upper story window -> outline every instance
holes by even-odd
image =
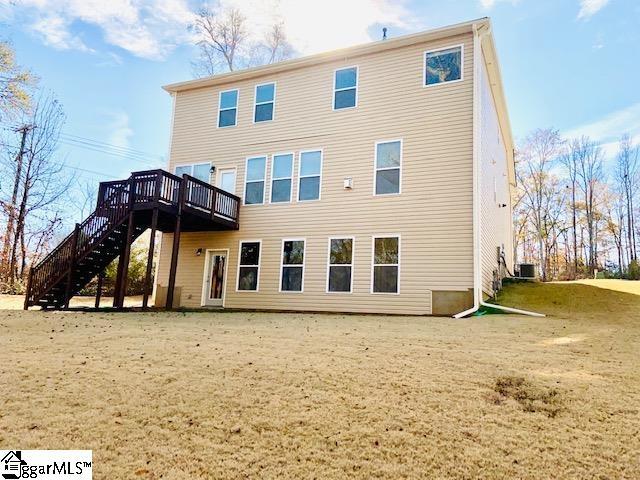
[[[235,126],[237,122],[237,110],[239,93],[237,89],[233,89],[235,90],[221,91],[219,95],[219,104],[218,127],[224,127]]]
[[[260,157],[247,158],[246,164],[245,181],[245,194],[244,201],[245,205],[264,203],[266,162],[266,157],[262,156]]]
[[[358,67],[351,67],[347,68],[341,69],[335,71],[334,80],[334,93],[333,106],[334,110],[356,107],[357,102]]]
[[[300,163],[298,193],[298,201],[303,201],[316,200],[320,199],[322,160],[322,150],[300,151]]]
[[[257,85],[255,91],[254,120],[255,123],[273,120],[274,116],[275,96],[275,83],[267,83],[269,84]]]
[[[463,56],[462,45],[458,46],[425,52],[424,79],[424,85],[427,86],[462,80],[463,62]]]
[[[396,194],[400,193],[401,185],[402,142],[401,140],[393,140],[395,141],[376,142],[375,159],[375,178],[374,191],[375,195],[381,195]]]
[[[293,153],[288,153],[286,154],[279,154],[273,155],[272,163],[271,188],[271,203],[289,202],[291,201],[293,166]]]

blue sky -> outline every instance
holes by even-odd
[[[640,141],[640,2],[629,0],[447,0],[432,1],[342,0],[307,1],[301,0],[222,0],[222,4],[239,6],[249,18],[252,31],[259,32],[276,17],[283,20],[291,42],[302,55],[380,38],[381,26],[387,26],[391,36],[447,25],[485,16],[492,19],[514,134],[519,139],[535,127],[554,127],[569,135],[585,133],[602,143],[610,153],[618,136],[626,131]],[[186,0],[0,0],[0,36],[13,42],[20,63],[30,68],[41,78],[41,86],[54,91],[63,104],[68,118],[60,151],[70,165],[94,172],[77,171],[84,181],[124,177],[131,171],[164,165],[167,152],[171,99],[160,87],[165,84],[192,78],[191,61],[197,56],[187,27],[200,3]],[[117,147],[105,147],[117,156],[79,147],[80,137]]]

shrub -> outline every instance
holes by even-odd
[[[630,262],[628,269],[627,278],[630,280],[640,280],[640,262],[637,262],[639,261],[635,259]]]

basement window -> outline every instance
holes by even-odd
[[[264,204],[266,167],[266,156],[247,158],[246,162],[245,181],[244,205],[259,204]]]
[[[353,251],[354,237],[347,238],[329,238],[327,289],[327,293],[334,293],[338,292],[347,293],[351,293],[353,277],[352,273],[353,265]]]
[[[272,162],[271,185],[271,203],[291,202],[293,166],[293,153],[288,153],[286,154],[279,154],[273,155]]]
[[[237,110],[239,91],[236,89],[233,90],[221,91],[219,95],[218,127],[222,128],[225,127],[235,126],[237,121]]]
[[[390,141],[376,142],[375,155],[375,176],[374,195],[380,195],[400,194],[401,189],[401,175],[402,153],[402,140],[394,140]]]
[[[284,239],[283,244],[281,268],[280,292],[302,292],[304,283],[304,261],[305,239]]]
[[[384,237],[373,237],[372,280],[372,293],[388,293],[395,294],[399,293],[399,276],[400,254],[400,236],[386,236]]]
[[[244,241],[240,243],[239,263],[237,287],[237,291],[258,291],[260,264],[260,258],[261,240],[255,241]]]
[[[458,81],[462,80],[463,62],[463,48],[461,44],[457,46],[425,52],[424,81],[424,86],[429,86],[444,83]]]
[[[358,67],[351,67],[347,68],[336,70],[334,76],[334,94],[333,109],[336,110],[355,107],[357,104],[357,93]]]
[[[254,121],[255,123],[273,120],[274,116],[275,96],[275,83],[267,83],[269,84],[257,85],[255,89]]]

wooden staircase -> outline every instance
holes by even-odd
[[[219,189],[188,175],[181,178],[162,170],[153,170],[141,172],[134,172],[128,180],[100,183],[96,209],[41,261],[30,269],[24,307],[37,306],[47,309],[57,309],[68,308],[70,299],[94,278],[102,273],[113,260],[119,258],[114,301],[114,307],[122,308],[126,291],[128,264],[131,244],[148,228],[152,229],[147,267],[143,304],[146,308],[151,288],[151,264],[153,257],[155,234],[157,230],[174,233],[167,308],[172,306],[179,241],[181,231],[197,231],[238,229],[240,199],[236,196]]]

